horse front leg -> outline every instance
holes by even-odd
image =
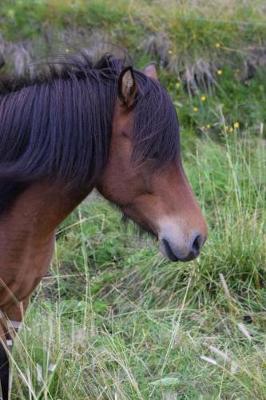
[[[0,391],[2,400],[9,400],[9,360],[7,352],[7,342],[5,332],[5,328],[0,323],[0,341],[1,339],[0,346],[0,373],[1,391]]]
[[[15,337],[21,325],[28,303],[28,299],[20,303],[15,304],[8,308],[5,313],[1,313],[0,326],[0,340],[1,338],[0,347],[0,380],[1,384],[2,396],[0,399],[5,400],[10,400],[10,367],[9,354],[11,353]]]

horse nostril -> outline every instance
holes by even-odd
[[[179,260],[177,256],[174,253],[168,241],[169,240],[163,239],[162,239],[167,257],[172,261],[177,261]]]
[[[195,238],[193,242],[192,241],[192,245],[191,249],[194,254],[197,255],[199,254],[201,247],[203,243],[203,239],[201,235],[198,234]]]

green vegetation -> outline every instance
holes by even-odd
[[[39,37],[49,28],[60,31],[69,28],[100,29],[109,34],[113,41],[129,49],[140,67],[150,60],[146,38],[153,34],[160,43],[159,31],[167,35],[167,41],[163,41],[164,51],[153,54],[160,66],[160,77],[172,95],[182,126],[182,151],[187,174],[207,218],[209,229],[209,237],[200,259],[186,264],[165,262],[159,255],[156,244],[148,237],[138,237],[132,225],[124,226],[117,211],[97,196],[87,201],[67,219],[59,229],[55,257],[49,277],[45,278],[36,293],[13,353],[13,399],[64,400],[187,399],[191,400],[238,399],[266,399],[266,356],[265,351],[266,329],[266,234],[265,230],[266,212],[266,143],[265,138],[266,98],[265,67],[260,58],[254,76],[245,83],[243,67],[249,56],[250,48],[262,48],[266,38],[265,6],[263,1],[184,1],[177,7],[174,1],[129,1],[42,0],[12,1],[2,0],[0,12],[1,32],[8,40],[34,39]],[[202,73],[210,73],[213,80],[210,86],[198,84],[194,93],[184,75],[193,66]]]
[[[215,4],[209,0],[202,2],[192,2],[188,4],[185,0],[178,5],[172,0],[164,0],[160,2],[149,0],[137,0],[133,2],[122,0],[113,1],[107,0],[2,0],[0,14],[4,25],[1,29],[11,37],[20,39],[27,36],[38,35],[45,24],[57,27],[77,26],[88,27],[104,27],[111,31],[120,30],[120,37],[126,39],[124,33],[121,28],[128,30],[129,26],[132,34],[132,28],[156,32],[159,28],[164,32],[169,33],[172,39],[176,41],[172,49],[182,44],[182,49],[186,50],[192,47],[197,50],[202,47],[209,50],[213,43],[218,42],[226,46],[239,43],[240,38],[245,43],[254,43],[254,34],[256,40],[263,37],[265,33],[265,17],[264,2],[260,0],[251,1],[223,0],[218,0]],[[134,26],[138,21],[138,27]]]
[[[175,100],[179,116],[183,125],[199,132],[206,130],[218,137],[223,126],[228,124],[228,131],[236,121],[242,129],[249,128],[249,132],[258,134],[262,131],[265,136],[265,130],[261,123],[266,120],[266,86],[263,72],[266,65],[266,52],[265,47],[266,27],[265,6],[263,0],[250,1],[226,0],[196,2],[182,2],[177,6],[174,0],[157,1],[139,0],[133,2],[124,0],[89,0],[2,0],[0,10],[0,31],[4,39],[12,41],[33,41],[33,49],[39,58],[46,57],[48,53],[68,52],[89,45],[95,46],[97,41],[111,44],[118,49],[128,49],[137,67],[142,67],[152,59],[159,63],[161,79],[171,92]],[[96,31],[101,36],[93,38],[93,42],[86,43]],[[195,96],[187,96],[187,90],[194,92]],[[72,41],[68,38],[73,36]]]

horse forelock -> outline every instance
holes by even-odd
[[[174,106],[170,97],[166,90],[162,87],[158,81],[148,78],[141,72],[137,71],[135,74],[137,79],[138,91],[134,113],[134,124],[133,141],[134,145],[133,154],[133,159],[142,162],[150,158],[155,161],[155,168],[159,168],[170,162],[178,159],[180,153],[179,130],[179,125],[177,115]]]

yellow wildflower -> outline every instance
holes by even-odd
[[[211,125],[210,127],[210,124],[207,124],[206,128],[207,126],[207,129],[210,129]]]
[[[201,100],[202,102],[206,101],[206,96],[204,95],[201,96]]]
[[[240,125],[239,126],[239,122],[236,122],[234,124],[233,123],[234,129],[238,129]]]
[[[223,71],[220,69],[218,69],[217,72],[218,75],[222,75]]]
[[[198,107],[193,107],[193,111],[196,112],[200,111],[199,110]]]
[[[231,133],[233,132],[233,128],[231,126],[228,131]]]
[[[220,43],[217,42],[215,45],[216,48],[220,48],[221,47]]]

